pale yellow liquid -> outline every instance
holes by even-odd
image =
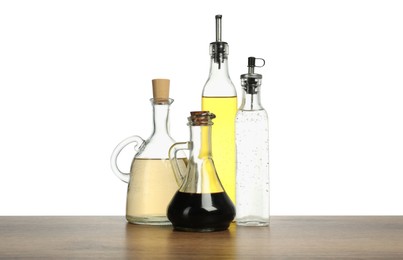
[[[129,222],[140,224],[170,224],[170,223],[166,216],[167,207],[175,193],[179,188],[174,175],[169,159],[144,159],[138,158],[133,162],[131,170],[131,176],[128,188],[126,212],[126,217]],[[185,172],[187,160],[185,159],[178,159],[179,166],[183,172]]]
[[[216,170],[222,184],[226,192],[235,205],[235,176],[236,166],[235,135],[235,120],[237,109],[237,96],[233,97],[202,97],[202,110],[207,110],[215,114],[217,118],[213,119],[214,124],[212,127],[212,154]]]

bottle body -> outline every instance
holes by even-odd
[[[213,112],[217,116],[214,123],[214,128],[212,134],[212,153],[214,157],[215,166],[219,177],[224,188],[231,200],[235,203],[235,179],[236,165],[235,158],[236,160],[235,145],[235,118],[237,111],[237,96],[212,96],[202,96],[202,110],[207,110]]]
[[[234,219],[235,209],[229,198],[225,192],[209,193],[191,193],[178,191],[173,198],[168,209],[168,216],[176,230],[185,231],[192,231],[203,232],[220,231],[228,229],[230,222]]]
[[[236,134],[237,162],[236,185],[236,208],[237,212],[236,219],[237,225],[265,226],[269,225],[269,143],[268,118],[265,109],[259,110],[238,110],[236,118]]]
[[[128,222],[135,224],[160,225],[169,225],[171,224],[166,215],[166,209],[172,197],[178,189],[170,163],[168,158],[135,158],[132,163],[130,180],[128,186],[126,208],[126,218]],[[179,161],[182,168],[186,169],[186,160]]]

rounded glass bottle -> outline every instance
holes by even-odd
[[[226,193],[217,175],[211,152],[211,129],[212,123],[211,119],[215,116],[207,111],[191,112],[188,124],[190,128],[190,141],[173,145],[170,150],[170,159],[177,179],[181,186],[172,199],[168,207],[167,214],[169,219],[172,223],[175,230],[204,232],[226,230],[235,216],[235,207]],[[189,161],[186,171],[182,170],[176,154],[182,150],[189,150]]]

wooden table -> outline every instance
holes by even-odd
[[[124,217],[4,217],[0,218],[0,259],[20,258],[55,259],[105,258],[112,259],[189,259],[193,258],[222,259],[267,259],[269,256],[274,259],[350,258],[363,259],[373,258],[382,259],[403,259],[403,217],[272,217],[270,227],[240,227],[232,224],[227,231],[208,233],[193,233],[172,231],[171,226],[145,226],[128,224]]]

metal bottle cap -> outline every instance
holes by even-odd
[[[221,63],[223,63],[223,60],[228,57],[229,52],[229,48],[228,43],[222,41],[222,23],[221,18],[222,20],[222,15],[217,15],[215,16],[216,22],[216,41],[211,43],[210,44],[210,56],[214,58],[214,62],[219,64],[218,65],[219,69],[221,68]]]
[[[248,57],[248,72],[247,74],[243,74],[240,76],[242,84],[242,86],[248,94],[256,94],[257,92],[257,87],[259,87],[261,83],[262,75],[254,72],[254,68],[257,67],[259,68],[264,66],[266,61],[262,58]],[[256,64],[256,60],[260,60],[264,63],[263,64],[258,66]]]

